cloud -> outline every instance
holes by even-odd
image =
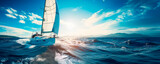
[[[35,20],[31,22],[34,23],[38,25],[42,25],[42,21]]]
[[[6,14],[6,16],[13,18],[17,18],[18,15],[20,18],[21,19],[25,20],[23,19],[28,18],[24,15],[17,14],[17,10],[16,10],[12,8],[9,8],[5,10],[10,14]],[[24,13],[26,12],[21,12]]]
[[[71,11],[77,11],[79,9],[76,8]]]
[[[22,11],[22,13],[26,15],[26,12]]]
[[[135,28],[128,28],[121,30],[117,30],[118,32],[129,33],[138,33],[141,32],[139,33],[146,32],[144,34],[148,32],[150,33],[159,32],[160,31],[160,27],[139,27]]]
[[[44,19],[42,17],[38,15],[33,13],[28,13],[31,15],[28,15],[28,16],[30,20],[31,21],[33,21],[31,22],[38,25],[42,25],[42,21],[40,20]]]
[[[108,17],[114,15],[112,14],[116,14],[112,11],[110,12],[105,13],[105,17]]]
[[[105,11],[102,9],[97,11],[87,18],[83,18],[82,21],[83,24],[78,24],[81,26],[83,26],[83,28],[76,28],[79,30],[74,30],[76,35],[86,35],[84,36],[89,35],[104,35],[112,33],[125,32],[130,32],[145,31],[150,29],[151,31],[151,28],[149,27],[144,27],[132,28],[134,27],[130,28],[130,25],[132,24],[124,24],[127,23],[131,23],[128,21],[134,19],[133,22],[139,23],[144,21],[138,21],[140,22],[135,21],[136,18],[136,20],[141,18],[142,17],[150,11],[156,6],[154,6],[155,4],[153,3],[158,3],[152,0],[146,0],[148,1],[142,0],[128,0],[128,2],[123,6],[116,10],[109,11]],[[61,24],[65,24],[67,27],[67,23],[63,22],[61,22]],[[126,26],[119,26],[121,25],[128,25]],[[119,29],[121,28],[126,28],[124,29]],[[73,10],[76,11],[77,11],[77,9]],[[70,33],[73,34],[73,31]],[[103,1],[105,0],[101,0]],[[152,15],[151,13],[150,15]],[[158,30],[157,28],[156,30]]]
[[[20,23],[25,24],[25,21],[23,20],[19,20]]]
[[[125,6],[124,5],[121,9],[125,10],[123,11],[130,9],[133,13],[138,14],[135,16],[140,16],[146,14],[149,10],[156,9],[158,6],[159,8],[159,3],[160,1],[156,0],[146,0],[148,1],[144,0],[128,0],[128,1]]]
[[[30,13],[28,14],[25,12],[24,11],[20,12],[19,11],[19,15],[17,12],[18,11],[12,8],[6,8],[8,9],[4,9],[9,13],[4,15],[7,15],[5,16],[12,18],[17,19],[17,17],[21,18],[19,20],[20,23],[25,24],[25,19],[28,17],[31,22],[32,20],[32,23],[39,25],[43,24],[42,23],[42,21],[39,21],[43,19],[42,17],[34,13]]]
[[[28,15],[30,19],[30,20],[41,19],[42,19],[42,17],[38,15],[33,13],[28,13],[31,15]]]
[[[13,12],[17,12],[18,11],[12,8],[9,9],[13,11]]]
[[[119,9],[115,11],[103,12],[103,9],[100,9],[100,10],[94,13],[89,17],[85,19],[82,19],[82,22],[81,27],[79,27],[77,31],[76,30],[75,35],[82,36],[91,36],[95,35],[93,36],[98,35],[104,35],[109,34],[117,31],[113,30],[111,30],[112,26],[113,26],[119,23],[120,21],[121,23],[121,21],[117,19],[121,19],[117,17],[116,19],[110,19],[104,20],[104,18],[108,18],[116,14],[118,14],[122,11]],[[102,20],[106,22],[99,24],[94,25],[96,24],[95,23],[102,21]],[[62,22],[62,24],[66,24],[68,23]],[[73,31],[72,34],[74,34]]]
[[[153,27],[146,30],[156,31],[160,31],[160,27]]]
[[[6,16],[12,18],[16,19],[17,17],[13,15],[9,14],[5,14]]]
[[[20,18],[23,19],[27,18],[27,17],[23,15],[19,15]]]
[[[89,18],[86,19],[82,19],[82,20],[85,24],[86,26],[90,26],[97,22],[98,22],[104,19],[105,18],[110,17],[116,14],[120,13],[121,10],[120,9],[116,11],[104,12],[101,14],[100,14],[103,9],[100,10],[92,14]]]
[[[102,8],[101,10],[98,11],[94,13],[89,17],[85,19],[82,19],[81,23],[82,22],[81,26],[77,27],[79,26],[76,26],[78,30],[74,30],[77,32],[72,32],[72,36],[73,35],[80,36],[91,36],[95,35],[93,36],[98,35],[104,35],[109,34],[117,31],[109,29],[113,27],[112,26],[117,24],[121,21],[110,19],[105,20],[105,22],[101,24],[94,25],[94,23],[98,22],[102,20],[104,20],[104,18],[107,18],[112,16],[121,12],[121,10],[120,9],[115,11],[103,12]],[[61,21],[61,24],[65,24],[65,25],[70,27],[72,25],[68,25],[72,23],[69,23],[69,24],[63,21]],[[71,34],[67,34],[70,35],[71,35]],[[72,30],[73,30],[72,28],[71,32]]]
[[[141,8],[148,9],[152,9],[151,8],[143,5],[141,6],[139,7]]]
[[[17,12],[18,11],[12,8],[8,8],[8,9],[5,10],[10,14],[5,14],[7,17],[14,18],[15,20],[16,16],[18,16]]]
[[[18,14],[16,13],[13,14],[16,16],[18,16]]]
[[[18,11],[12,8],[9,8],[5,10],[7,11],[7,12],[11,14],[14,13],[16,13]]]
[[[19,28],[12,27],[1,25],[0,24],[0,28],[2,28],[6,30],[5,32],[0,32],[0,34],[7,35],[15,36],[24,37],[30,37],[32,32]]]
[[[74,12],[83,7],[78,7],[71,10],[74,11]]]
[[[132,4],[132,0],[130,0],[126,6],[124,6],[117,10],[116,11],[104,12],[101,14],[99,13],[103,11],[101,10],[100,10],[93,14],[89,18],[81,20],[86,24],[84,25],[86,25],[92,28],[85,29],[87,30],[84,32],[92,32],[92,35],[99,34],[108,34],[106,33],[110,34],[108,33],[120,32],[120,30],[116,30],[112,29],[119,24],[119,23],[124,21],[125,20],[129,18],[132,18],[136,16],[139,16],[139,13],[135,14],[132,14],[136,12],[134,11],[137,11],[136,7],[138,7],[142,9],[142,8],[145,9],[141,12],[140,13],[141,15],[146,13],[147,11],[151,9],[151,8],[147,6],[142,6],[142,5],[140,6],[136,4],[140,4],[142,3]],[[132,31],[145,30],[145,28],[137,28],[139,29],[133,28],[135,29],[128,29],[128,31]],[[100,24],[94,25],[94,23],[99,22],[101,21],[105,21],[104,23]],[[111,17],[113,18],[107,18],[108,17],[114,16],[112,15],[115,15],[114,17],[115,18]],[[108,19],[107,20],[103,20],[106,18]],[[123,33],[124,31],[121,30]],[[117,14],[116,16],[115,14]],[[148,29],[147,27],[146,29]],[[135,9],[132,9],[133,8]]]
[[[37,30],[37,28],[33,28],[33,27],[30,29]]]
[[[6,9],[7,12],[11,14],[13,13],[10,9]]]
[[[20,18],[19,22],[23,24],[25,24],[25,23],[24,19],[28,18],[24,15],[17,14],[17,10],[16,10],[12,8],[9,8],[5,10],[10,14],[5,14],[6,16],[12,18],[17,19],[18,15]]]
[[[117,10],[108,12],[102,12],[102,10],[96,11],[98,12],[91,14],[93,15],[86,19],[81,20],[83,21],[85,25],[89,26],[91,28],[86,29],[85,33],[86,32],[92,32],[92,35],[97,34],[107,34],[117,32],[124,32],[123,30],[119,30],[117,29],[116,31],[114,27],[118,25],[121,21],[123,23],[125,19],[125,23],[129,18],[133,18],[144,14],[149,10],[152,8],[150,6],[142,5],[140,5],[144,2],[136,3],[136,4],[134,3],[133,5],[133,0],[129,0],[127,4],[126,5],[122,7]],[[137,28],[131,28],[133,29],[128,29],[128,31],[135,31],[149,29],[147,28],[141,28],[135,29]],[[99,22],[102,21],[104,22],[101,24],[96,24],[96,25],[93,23]],[[142,9],[144,10],[140,11],[138,10]],[[136,12],[139,11],[137,12],[139,13],[134,13]],[[113,16],[115,17],[112,17]],[[105,19],[106,18],[108,19]]]
[[[34,20],[34,17],[30,16],[28,16],[30,20]]]
[[[82,20],[85,24],[85,25],[89,26],[98,21],[102,19],[103,19],[104,16],[103,15],[99,16],[98,17],[98,12],[99,14],[102,10],[102,9],[98,11],[95,13],[91,15],[93,16],[90,16],[90,17],[86,19],[82,19]]]
[[[141,31],[149,29],[148,27],[141,27],[139,28],[130,28],[125,31]]]

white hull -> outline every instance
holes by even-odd
[[[28,43],[32,45],[43,46],[49,46],[54,44],[55,42],[55,38],[43,37],[34,37],[36,38],[31,38],[30,42]]]

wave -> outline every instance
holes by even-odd
[[[40,63],[45,64],[49,63],[62,64],[107,64],[126,64],[130,63],[133,64],[160,63],[159,60],[160,48],[159,43],[160,41],[155,38],[146,38],[148,39],[142,38],[73,38],[58,38],[56,41],[55,45],[47,47],[31,45],[29,45],[26,43],[30,40],[28,39],[6,39],[0,40],[0,45],[1,43],[0,50],[0,57],[1,63],[18,63],[25,64],[23,63],[34,64],[38,64]]]

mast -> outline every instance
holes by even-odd
[[[43,17],[41,29],[41,34],[42,36],[43,26],[43,21],[45,20],[44,17],[45,10],[46,0],[45,0],[44,4],[44,8]]]

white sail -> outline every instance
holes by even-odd
[[[53,33],[58,34],[59,26],[59,14],[57,4],[55,0],[46,0],[45,3],[44,13],[42,25],[42,29],[41,33],[42,35],[46,33]]]

